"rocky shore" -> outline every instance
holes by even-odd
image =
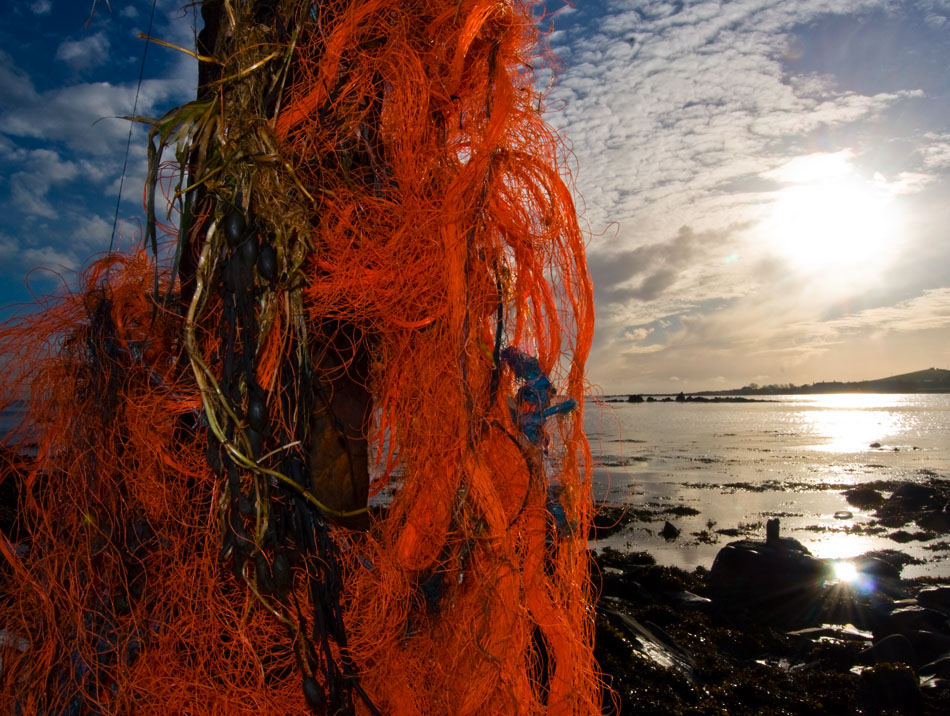
[[[845,561],[816,559],[799,541],[781,536],[779,520],[770,520],[760,538],[731,541],[720,550],[712,567],[686,571],[658,565],[649,554],[604,548],[594,552],[601,592],[597,605],[597,656],[613,690],[613,700],[605,703],[605,713],[637,714],[950,714],[950,581],[935,578],[901,579],[901,570],[909,558],[898,549],[887,549]],[[850,502],[876,505],[875,518],[892,530],[925,528],[944,534],[950,531],[950,482],[936,479],[927,485],[896,486],[890,493],[870,487],[847,496]],[[638,516],[607,508],[598,515],[594,538]]]
[[[950,580],[931,577],[903,579],[900,571],[913,559],[899,549],[909,540],[939,539],[950,548],[950,480],[933,474],[918,482],[878,481],[838,488],[853,508],[874,513],[864,530],[880,530],[895,546],[842,562],[815,558],[800,542],[781,535],[778,519],[741,530],[711,529],[697,538],[723,544],[710,568],[690,571],[659,565],[649,553],[598,546],[597,541],[636,523],[661,524],[664,539],[677,540],[680,530],[673,523],[700,513],[684,505],[665,505],[652,508],[602,507],[590,532],[599,596],[596,606],[596,655],[612,691],[605,695],[604,714],[684,715],[857,714],[950,714]],[[0,520],[5,534],[16,540],[17,493],[14,480],[0,481]],[[742,538],[724,544],[717,540],[729,536]]]

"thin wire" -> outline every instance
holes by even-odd
[[[113,252],[123,187],[127,169],[135,121],[130,121],[125,155],[116,204],[109,250],[109,255]],[[146,62],[147,51],[151,34],[157,0],[153,0],[142,58],[131,116],[135,118]]]

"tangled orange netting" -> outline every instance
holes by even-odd
[[[281,2],[225,4],[210,96],[154,124],[153,137],[179,142],[178,175],[155,162],[152,187],[181,212],[156,260],[141,252],[107,256],[87,270],[79,291],[54,298],[38,313],[0,327],[6,409],[28,396],[29,417],[7,441],[36,451],[11,463],[3,479],[18,480],[22,506],[11,539],[0,543],[6,562],[0,606],[1,709],[26,713],[222,713],[589,714],[600,711],[586,545],[591,510],[590,455],[582,429],[584,366],[594,328],[591,289],[573,203],[558,162],[559,139],[543,122],[531,64],[541,62],[533,3],[490,0]],[[347,510],[353,498],[320,489],[318,474],[359,476],[354,445],[368,445],[376,510]],[[371,406],[351,420],[338,407],[361,390]],[[339,459],[318,437],[324,423],[341,436]]]

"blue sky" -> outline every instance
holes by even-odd
[[[591,232],[589,262],[596,287],[597,327],[588,378],[606,392],[696,390],[747,384],[871,378],[933,366],[950,368],[950,1],[892,2],[881,0],[752,0],[676,2],[589,0],[570,6],[551,0],[551,46],[563,65],[546,116],[568,138],[582,219]],[[26,276],[34,266],[77,268],[92,254],[108,249],[129,124],[109,117],[131,113],[143,44],[135,36],[146,29],[151,2],[114,0],[83,28],[92,0],[4,0],[0,33],[0,304],[27,299]],[[193,97],[196,73],[192,59],[152,44],[137,112],[153,116]],[[120,244],[128,247],[138,236],[144,167],[144,130],[136,129],[119,215]],[[153,35],[184,46],[194,46],[194,20],[178,0],[158,0]],[[55,286],[54,274],[33,271],[28,278],[34,292]]]
[[[48,271],[31,271],[37,267],[47,267],[69,280],[69,270],[79,268],[92,255],[109,249],[130,124],[116,116],[131,115],[145,43],[136,37],[147,29],[153,3],[111,0],[112,12],[103,1],[87,26],[93,0],[4,0],[0,30],[0,304],[29,300],[30,291],[43,294],[62,280]],[[197,70],[194,60],[183,54],[150,44],[136,113],[153,117],[194,97]],[[142,193],[145,175],[145,128],[136,125],[119,210],[117,243],[128,248],[140,233]],[[182,10],[181,0],[158,0],[151,34],[186,47],[194,47],[193,13]]]

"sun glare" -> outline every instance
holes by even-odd
[[[908,428],[906,412],[892,409],[880,403],[879,396],[854,394],[850,395],[828,396],[828,400],[817,402],[799,414],[802,426],[808,435],[816,437],[821,442],[808,446],[812,449],[827,452],[852,453],[863,453],[868,450],[871,442],[886,440]]]
[[[769,176],[787,184],[779,191],[771,214],[764,227],[770,241],[777,251],[792,266],[804,271],[833,270],[840,273],[837,278],[842,279],[884,267],[891,249],[898,238],[896,216],[891,194],[886,188],[858,176],[851,166],[849,153],[840,153],[835,155],[816,155],[795,160]]]
[[[849,583],[853,583],[857,580],[858,572],[854,563],[845,561],[835,561],[832,566],[834,577],[841,582]]]

